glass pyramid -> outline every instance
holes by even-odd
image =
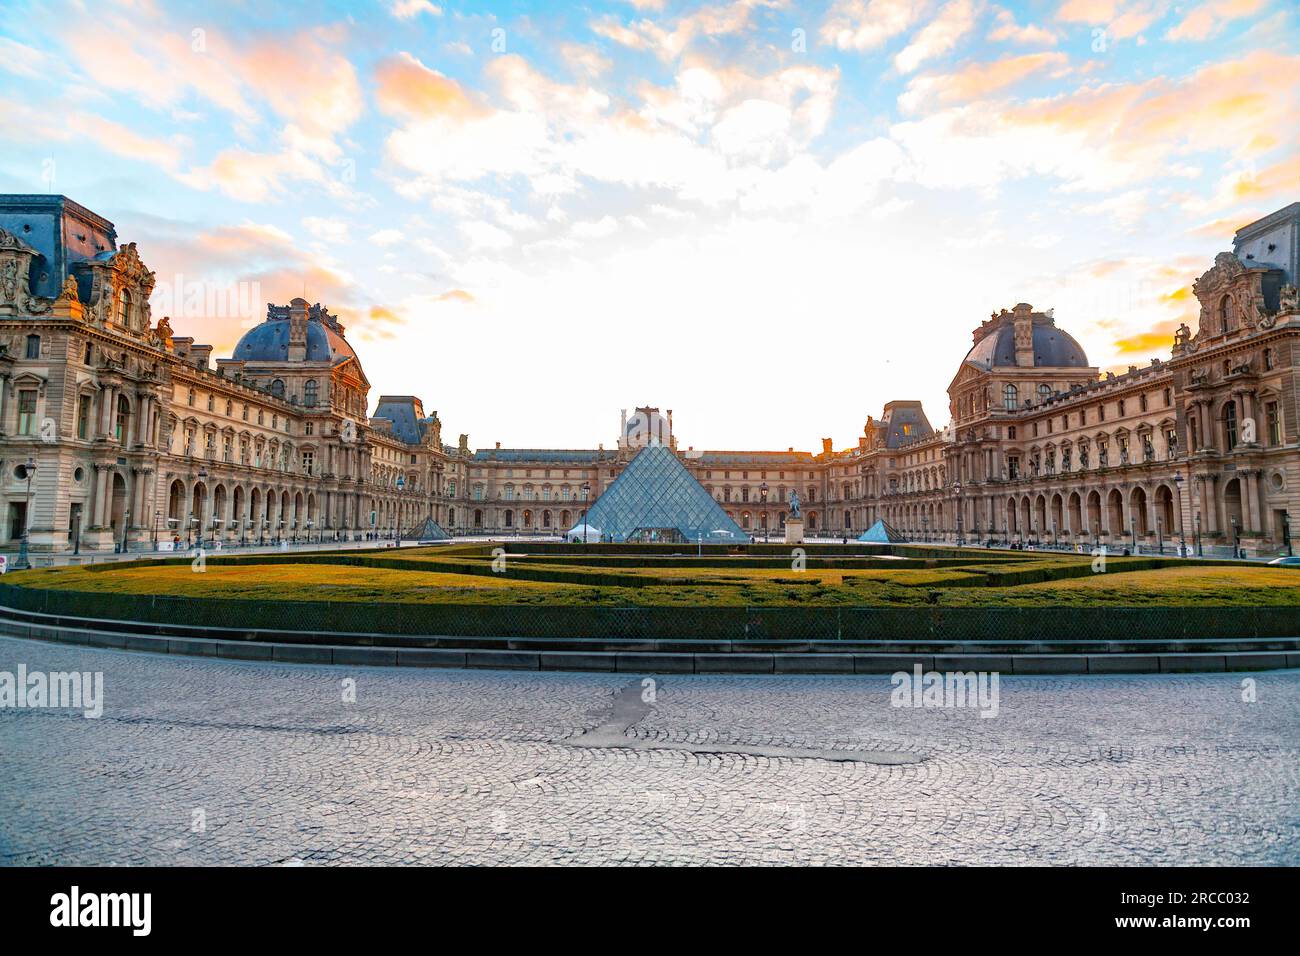
[[[893,528],[883,520],[878,520],[857,539],[861,542],[876,543],[898,543],[908,541],[906,537]]]
[[[641,541],[732,543],[748,543],[749,537],[691,474],[667,445],[651,445],[642,449],[602,495],[591,505],[585,520],[589,526],[600,529],[605,541]]]
[[[422,541],[431,541],[448,540],[451,536],[430,516],[408,532],[404,532],[403,537],[409,540]]]

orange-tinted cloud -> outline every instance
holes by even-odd
[[[977,100],[1010,87],[1032,75],[1049,69],[1065,67],[1069,57],[1059,52],[1044,52],[1004,58],[987,63],[972,63],[955,73],[927,75],[916,78],[899,98],[900,107],[913,112],[923,105],[934,104],[944,106]]]
[[[1254,14],[1261,10],[1265,4],[1265,0],[1210,0],[1196,7],[1180,22],[1166,33],[1166,39],[1179,40],[1202,41],[1221,32],[1230,21]]]
[[[402,52],[381,62],[375,69],[376,98],[381,110],[388,114],[417,119],[445,116],[467,118],[483,112],[470,98],[456,81],[426,66],[410,54]]]
[[[1160,353],[1168,353],[1172,347],[1174,333],[1179,324],[1176,320],[1160,324],[1147,331],[1115,341],[1114,346],[1116,353],[1121,356],[1155,356]]]

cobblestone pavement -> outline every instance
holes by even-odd
[[[1300,671],[1255,674],[1254,703],[1243,701],[1245,675],[1055,678],[1003,677],[997,717],[981,718],[978,710],[893,708],[889,677],[660,677],[645,687],[640,676],[326,667],[232,662],[86,649],[0,637],[0,672],[102,671],[105,702],[100,720],[69,710],[0,708],[0,864],[784,863],[1022,864],[1300,864]],[[355,681],[355,702],[345,702],[345,681]]]

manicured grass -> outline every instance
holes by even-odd
[[[1203,606],[1209,607],[1300,606],[1300,570],[1259,566],[1167,563],[1151,569],[1125,570],[1139,559],[1111,558],[1107,572],[1093,575],[1089,558],[1069,555],[1043,555],[950,567],[772,569],[706,558],[700,567],[594,567],[508,559],[505,575],[492,572],[490,548],[465,546],[409,552],[313,556],[311,563],[278,556],[275,562],[255,557],[210,560],[204,573],[195,573],[188,562],[50,569],[10,573],[5,583],[36,588],[135,594],[155,594],[271,601],[345,601],[464,605],[845,607],[938,606],[966,607]],[[554,574],[561,580],[536,580]]]

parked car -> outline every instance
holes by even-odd
[[[1277,558],[1269,562],[1269,565],[1282,566],[1300,567],[1300,554],[1293,556],[1285,556]]]

